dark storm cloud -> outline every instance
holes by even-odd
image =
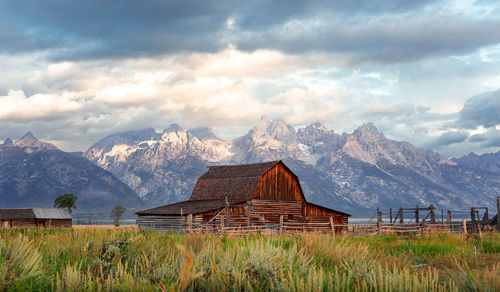
[[[466,101],[459,115],[458,125],[465,128],[473,129],[479,126],[483,126],[487,128],[493,127],[500,124],[500,90],[489,92],[472,97]]]
[[[427,146],[432,149],[436,149],[445,146],[451,145],[451,144],[464,142],[469,136],[470,135],[466,132],[458,131],[459,132],[451,131],[450,132],[446,132],[442,134],[429,143],[428,144]]]
[[[52,0],[48,1],[5,1],[0,4],[0,52],[11,54],[45,51],[52,60],[135,57],[184,52],[217,52],[232,44],[241,50],[274,49],[296,54],[317,51],[331,53],[346,54],[349,62],[378,62],[385,63],[411,61],[433,56],[465,53],[483,46],[500,42],[500,19],[479,19],[461,15],[446,14],[446,5],[438,1],[350,1],[346,0],[328,1],[176,1],[156,1],[150,2],[128,1],[74,1]],[[429,14],[429,11],[443,11],[438,14]],[[230,18],[233,26],[227,24]],[[423,9],[433,5],[432,9]]]

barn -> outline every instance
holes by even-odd
[[[263,163],[239,165],[215,166],[210,166],[207,172],[199,178],[189,199],[189,200],[142,211],[136,213],[138,217],[137,221],[139,228],[147,229],[149,228],[161,231],[168,231],[183,229],[187,216],[191,215],[192,221],[197,222],[223,222],[227,225],[234,226],[266,224],[279,224],[281,219],[284,223],[328,223],[333,219],[333,224],[348,224],[348,214],[308,202],[305,197],[298,178],[281,160]],[[336,230],[341,231],[342,227]]]
[[[10,208],[8,209],[0,209],[0,226],[5,228],[26,227],[36,227],[59,228],[72,228],[72,214],[65,208]]]

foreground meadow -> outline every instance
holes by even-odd
[[[500,291],[500,234],[485,234],[482,239],[449,234],[413,238],[390,235],[374,237],[336,237],[306,234],[294,237],[257,235],[240,237],[193,234],[182,235],[147,232],[131,229],[77,228],[60,230],[52,229],[0,229],[0,291],[19,291],[126,290],[184,291],[201,290],[217,291],[232,290],[267,291],[271,290],[310,291],[461,291]]]

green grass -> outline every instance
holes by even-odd
[[[78,291],[82,290],[143,291],[283,291],[462,291],[500,291],[500,234],[484,234],[482,239],[474,237],[465,238],[460,235],[444,234],[422,237],[401,237],[393,235],[370,237],[335,237],[320,235],[304,234],[296,237],[255,235],[238,237],[197,234],[161,234],[151,231],[144,232],[131,229],[0,229],[0,291]]]

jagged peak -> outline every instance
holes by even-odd
[[[24,135],[21,138],[12,144],[16,146],[24,148],[30,148],[51,149],[57,149],[57,147],[52,144],[40,141],[29,131]]]
[[[373,122],[368,122],[363,124],[355,130],[353,134],[357,136],[364,135],[379,136],[383,136],[383,133],[379,131],[376,127]]]
[[[8,146],[13,144],[13,142],[9,136],[3,143],[4,146]]]
[[[23,140],[29,140],[40,141],[31,133],[33,132],[29,131],[23,135],[18,141]]]
[[[213,129],[209,127],[198,127],[190,129],[187,132],[191,134],[200,140],[214,139],[221,140],[223,140],[218,136],[217,136]]]
[[[176,132],[184,132],[184,129],[179,125],[175,123],[171,124],[168,128],[163,131],[163,133]]]

